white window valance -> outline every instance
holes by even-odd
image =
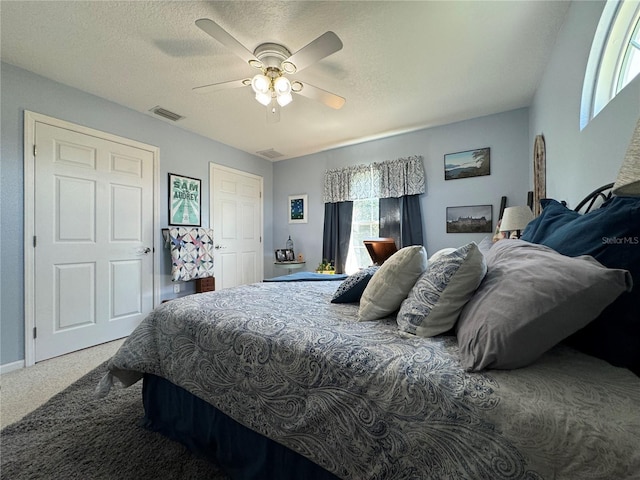
[[[324,194],[324,203],[331,203],[370,198],[394,198],[425,193],[425,175],[423,162],[421,156],[412,156],[407,158],[403,158],[365,165],[361,165],[325,171]]]

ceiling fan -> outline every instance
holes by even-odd
[[[334,32],[328,31],[293,54],[284,46],[274,43],[262,43],[252,53],[215,22],[206,18],[196,20],[196,26],[212,37],[260,72],[252,77],[192,88],[196,93],[208,93],[214,91],[251,86],[257,101],[267,107],[267,117],[270,122],[279,121],[279,109],[292,102],[292,92],[320,102],[334,109],[340,109],[345,103],[345,98],[298,80],[291,80],[286,76],[296,73],[341,49],[344,45]]]

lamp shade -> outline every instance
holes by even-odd
[[[271,95],[267,93],[263,93],[257,92],[255,96],[255,99],[260,103],[265,106],[267,106],[271,103],[272,99]]]
[[[612,189],[612,193],[616,195],[627,196],[640,196],[640,118],[635,129],[625,156],[622,165],[615,183]]]
[[[273,83],[274,90],[276,91],[277,95],[285,95],[291,93],[291,84],[289,80],[285,77],[282,76],[275,79]]]
[[[257,74],[252,78],[251,83],[252,88],[255,93],[260,93],[265,94],[269,92],[271,85],[271,80],[266,75]]]
[[[518,231],[523,230],[526,226],[534,217],[531,209],[527,206],[516,206],[505,208],[500,226],[500,232],[509,231]]]
[[[285,94],[281,94],[277,96],[277,101],[280,106],[283,107],[289,104],[292,100],[292,95],[289,93]]]

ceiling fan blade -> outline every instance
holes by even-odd
[[[336,110],[342,108],[346,101],[346,99],[337,95],[324,90],[318,87],[316,87],[307,83],[301,84],[303,86],[299,89],[294,89],[293,92],[306,97],[320,102]]]
[[[206,18],[196,20],[196,26],[231,50],[235,54],[248,63],[261,62],[255,57],[253,53],[246,48],[238,41],[215,22]]]
[[[334,32],[328,31],[308,44],[293,54],[283,62],[283,71],[290,73],[294,73],[287,69],[286,63],[295,65],[295,71],[298,72],[326,57],[342,49],[343,45],[342,42]]]
[[[251,79],[247,78],[248,79],[244,79],[218,83],[195,87],[192,90],[196,93],[202,94],[206,94],[215,91],[236,88],[244,87],[250,85]]]

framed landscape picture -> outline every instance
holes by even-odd
[[[289,223],[308,223],[308,196],[305,194],[300,194],[298,195],[293,195],[289,196],[289,205],[288,207]]]
[[[169,221],[169,225],[182,226],[201,226],[201,180],[171,173],[169,173]]]
[[[477,205],[473,206],[465,206],[447,207],[446,212],[446,233],[490,233],[493,231],[492,226],[492,205]]]
[[[490,175],[490,147],[448,154],[444,154],[444,164],[445,180],[465,178],[488,175]]]

